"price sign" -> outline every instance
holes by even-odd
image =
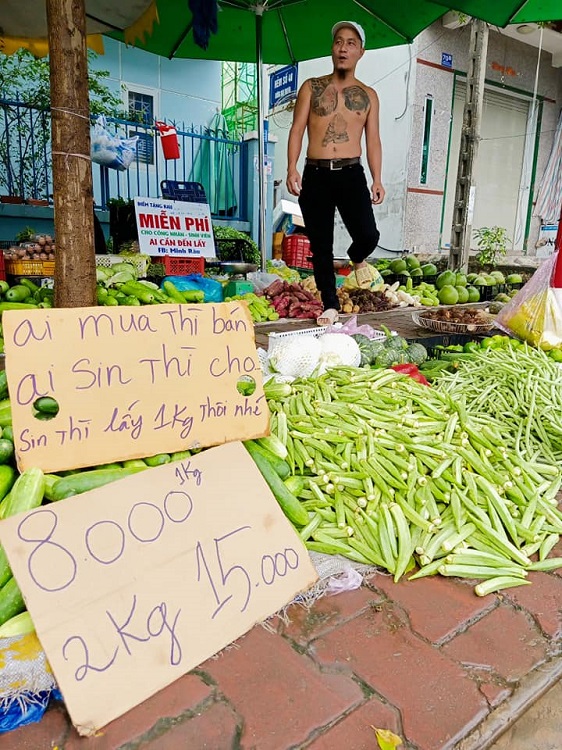
[[[8,381],[11,397],[16,454],[20,471],[35,465],[46,471],[63,470],[244,439],[268,434],[269,416],[255,344],[253,322],[245,303],[189,305],[149,305],[142,307],[105,307],[18,311],[8,311],[3,318]],[[47,411],[38,410],[45,397],[49,398]]]
[[[245,448],[239,443],[229,443],[185,460],[150,469],[107,486],[0,522],[0,539],[20,587],[73,722],[81,734],[91,734],[201,663],[283,606],[318,578],[301,540],[286,519]]]

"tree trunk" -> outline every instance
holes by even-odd
[[[95,251],[94,244],[92,173],[90,157],[90,135],[85,16],[84,0],[47,0],[47,11],[50,57],[50,76],[52,123],[52,153],[54,196],[54,214],[56,249],[55,278],[55,307],[93,306],[96,299]]]

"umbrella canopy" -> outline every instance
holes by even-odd
[[[206,196],[213,214],[226,216],[231,215],[236,206],[236,199],[234,183],[229,157],[230,141],[226,119],[221,113],[217,112],[204,130],[205,135],[212,136],[213,140],[206,138],[202,140],[191,170],[190,180],[202,183],[205,189]]]
[[[433,0],[446,8],[463,12],[497,26],[503,27],[509,24],[516,24],[553,21],[562,19],[562,3],[558,0]]]
[[[206,51],[196,44],[193,35],[193,18],[187,3],[179,3],[175,0],[157,0],[159,23],[155,24],[151,35],[133,42],[135,46],[165,57],[214,59],[241,62],[256,62],[256,18],[261,18],[262,62],[278,64],[297,62],[329,55],[331,46],[331,28],[335,23],[344,19],[351,19],[362,25],[366,33],[366,49],[372,49],[409,43],[424,29],[446,12],[442,6],[428,0],[395,0],[391,3],[378,0],[219,0],[218,33],[211,36]],[[108,35],[127,42],[123,34],[110,32]]]

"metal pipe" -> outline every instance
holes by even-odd
[[[266,179],[265,158],[264,125],[263,77],[262,54],[262,28],[264,4],[259,3],[255,5],[256,29],[256,59],[257,71],[258,133],[258,199],[259,203],[258,210],[258,236],[261,261],[261,270],[266,271],[266,229],[265,224],[266,202]]]

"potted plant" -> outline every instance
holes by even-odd
[[[477,240],[478,251],[476,255],[477,262],[483,267],[488,267],[495,268],[500,258],[503,258],[507,253],[507,246],[511,241],[507,235],[507,231],[504,227],[494,226],[492,227],[482,227],[474,231],[474,235]]]

